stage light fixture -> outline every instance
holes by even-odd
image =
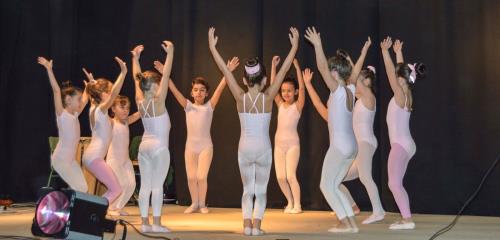
[[[49,237],[61,239],[82,240],[92,240],[103,239],[104,232],[114,233],[117,221],[109,220],[105,218],[108,206],[107,199],[68,189],[62,190],[56,190],[48,188],[44,188],[41,192],[39,200],[37,201],[36,208],[31,230],[33,235],[43,237]]]

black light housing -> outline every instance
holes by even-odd
[[[43,237],[78,240],[83,239],[94,240],[103,239],[104,232],[115,233],[116,221],[105,219],[108,206],[108,201],[104,198],[68,189],[62,190],[56,190],[49,188],[45,188],[41,190],[40,197],[36,204],[36,208],[31,230],[33,235]]]

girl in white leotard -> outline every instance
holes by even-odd
[[[353,64],[348,54],[342,51],[352,65],[353,69],[348,81],[348,87],[355,92],[357,99],[353,112],[353,127],[358,147],[358,151],[353,163],[343,181],[348,181],[360,178],[368,193],[373,209],[373,214],[361,223],[367,224],[379,221],[384,218],[385,212],[382,206],[376,185],[372,177],[372,158],[377,146],[377,140],[373,132],[373,124],[375,113],[375,98],[374,93],[370,88],[374,86],[372,82],[375,79],[374,68],[361,70],[372,39],[368,38],[364,45],[356,64]],[[354,213],[359,213],[359,209],[353,199],[348,189],[341,183],[340,189],[345,193],[353,207]]]
[[[88,95],[80,89],[72,86],[67,86],[60,89],[52,69],[52,60],[48,60],[43,57],[38,57],[38,63],[46,68],[50,84],[52,88],[55,108],[59,140],[55,149],[51,157],[51,164],[54,169],[69,186],[72,189],[82,192],[87,192],[88,188],[80,166],[75,159],[77,148],[80,138],[80,126],[78,116],[82,112],[88,101]]]
[[[296,175],[296,170],[298,165],[300,154],[300,142],[297,130],[298,123],[305,101],[305,90],[302,75],[298,61],[295,58],[293,62],[296,72],[298,82],[292,78],[285,78],[280,88],[280,93],[275,98],[276,105],[278,106],[278,118],[277,129],[275,137],[275,147],[274,154],[276,175],[280,187],[288,202],[284,212],[295,214],[302,212],[300,198],[300,187]],[[279,63],[279,56],[273,56],[271,72],[271,83],[273,83],[276,73],[276,67]]]
[[[208,213],[209,211],[206,205],[207,183],[208,172],[212,161],[213,151],[213,146],[210,133],[213,114],[215,108],[225,87],[226,82],[223,77],[210,100],[205,102],[205,100],[208,96],[209,86],[205,79],[198,77],[192,81],[191,95],[193,98],[193,102],[185,98],[177,88],[172,80],[169,81],[169,88],[179,103],[184,108],[186,115],[187,137],[185,151],[185,162],[188,181],[188,186],[192,201],[192,205],[183,212],[187,214],[195,212]],[[227,64],[228,68],[232,71],[239,65],[239,58],[233,57]],[[159,62],[155,60],[155,68],[159,70],[163,69],[163,65]]]
[[[266,83],[265,69],[258,59],[251,59],[246,62],[243,80],[248,89],[246,93],[238,84],[233,75],[216,49],[216,45],[218,38],[214,35],[215,29],[211,27],[208,33],[209,41],[209,47],[217,65],[223,73],[229,87],[236,101],[241,128],[241,134],[238,151],[238,161],[243,184],[242,208],[244,223],[244,228],[243,233],[246,235],[262,235],[261,224],[265,209],[266,203],[266,193],[272,161],[272,152],[269,135],[269,126],[271,115],[272,105],[272,101],[278,92],[285,75],[291,64],[298,47],[298,31],[294,28],[290,28],[291,33],[289,37],[292,44],[292,47],[279,72],[277,73],[275,81],[263,92],[262,91]]]
[[[104,160],[111,140],[112,127],[111,120],[108,115],[108,109],[112,106],[115,99],[118,95],[120,91],[127,72],[126,64],[120,59],[115,56],[115,59],[119,65],[121,72],[113,85],[109,80],[102,78],[94,80],[92,75],[86,74],[90,81],[87,85],[87,91],[91,100],[91,105],[89,113],[89,119],[92,132],[91,142],[85,150],[83,155],[82,160],[88,170],[101,182],[106,186],[107,192],[102,196],[108,199],[109,205],[111,207],[120,194],[122,190],[118,181],[113,171]]]
[[[115,202],[111,206],[112,211],[108,211],[109,214],[115,216],[127,216],[128,214],[123,208],[133,194],[136,186],[135,175],[132,163],[129,157],[129,125],[140,119],[140,114],[137,112],[129,116],[130,108],[130,102],[127,96],[117,96],[111,109],[114,116],[112,120],[113,129],[112,132],[112,138],[106,159],[107,164],[111,167],[117,178],[122,189],[122,192]]]
[[[402,219],[390,225],[390,230],[396,230],[415,229],[415,224],[411,216],[411,212],[409,202],[409,197],[403,185],[403,180],[407,166],[416,151],[416,146],[410,132],[409,123],[413,105],[412,88],[416,81],[423,77],[425,69],[424,64],[408,64],[404,62],[402,50],[403,42],[397,40],[394,44],[393,49],[396,54],[397,64],[395,68],[388,50],[392,45],[392,39],[388,37],[381,42],[382,53],[387,74],[391,88],[394,94],[393,98],[390,100],[387,112],[387,122],[391,147],[388,160],[388,173],[389,187],[393,195],[397,205],[401,213]]]
[[[138,158],[141,177],[141,183],[139,195],[139,205],[142,222],[141,228],[143,232],[169,232],[170,230],[161,224],[161,220],[163,200],[163,185],[168,173],[170,162],[169,142],[170,120],[165,104],[166,97],[168,92],[168,84],[172,67],[174,48],[173,44],[168,41],[164,41],[162,46],[167,55],[161,77],[158,73],[151,71],[142,72],[140,66],[139,61],[140,55],[144,48],[142,45],[138,45],[131,51],[133,64],[133,73],[135,85],[135,97],[144,127],[144,132],[140,146]],[[151,196],[151,201],[153,216],[153,224],[149,225],[149,202]]]
[[[341,224],[328,230],[331,232],[340,233],[352,232],[350,233],[359,232],[355,220],[354,213],[347,197],[340,189],[340,185],[348,171],[353,161],[357,151],[357,146],[352,125],[352,113],[354,102],[354,92],[346,86],[346,81],[352,73],[352,67],[346,57],[338,54],[327,61],[323,51],[320,35],[314,28],[308,28],[305,36],[313,45],[315,49],[318,70],[320,71],[324,81],[330,90],[330,96],[328,102],[327,115],[329,131],[330,141],[330,147],[326,155],[324,160],[321,178],[320,187],[330,207],[334,209]]]
[[[352,83],[357,85],[355,91],[357,100],[353,111],[353,126],[358,146],[358,152],[352,165],[344,180],[348,181],[360,178],[368,193],[373,209],[373,214],[363,221],[363,225],[383,220],[385,215],[385,212],[381,203],[377,187],[372,177],[372,162],[373,156],[377,147],[377,140],[373,132],[373,126],[376,109],[376,100],[373,89],[375,77],[375,68],[370,66],[366,69],[362,70],[356,82]],[[345,186],[341,189],[346,193],[351,203],[355,206],[354,200]]]

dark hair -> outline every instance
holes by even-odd
[[[204,86],[205,87],[207,92],[208,92],[210,88],[208,82],[202,77],[195,77],[192,81],[192,86],[193,88],[195,84],[200,84]]]
[[[127,105],[130,105],[130,101],[128,97],[127,96],[119,95],[115,98],[115,99],[113,103],[113,107],[118,106],[123,107]],[[113,109],[109,112],[109,114],[111,117],[115,117],[115,113]]]
[[[92,81],[87,84],[87,92],[89,95],[91,99],[95,104],[99,104],[102,101],[101,96],[102,93],[108,92],[111,90],[112,82],[108,80],[103,78],[99,78],[98,80]]]
[[[414,81],[410,81],[412,71],[408,63],[398,63],[396,66],[396,73],[397,77],[401,77],[405,79],[407,83],[411,86],[414,84]],[[426,68],[424,64],[422,63],[415,63],[414,65],[415,67],[416,79],[413,80],[420,80],[424,78],[425,76]]]
[[[161,76],[157,72],[151,71],[147,70],[149,71],[144,71],[146,72],[136,74],[136,78],[140,81],[140,84],[139,84],[142,91],[146,91],[145,92],[150,90],[153,84],[159,84],[161,80]]]
[[[373,94],[374,92],[374,95],[376,91],[375,87],[376,73],[371,69],[367,67],[368,68],[364,68],[360,73],[360,77],[361,76],[364,78],[370,79],[370,88]]]
[[[247,60],[245,64],[244,75],[245,78],[249,87],[253,87],[256,84],[260,84],[266,75],[265,66],[260,63],[258,58],[252,58]],[[246,69],[248,67],[255,67],[258,66],[259,68],[258,72],[251,74],[248,73]]]
[[[337,51],[337,53],[335,56],[328,59],[328,66],[330,71],[335,70],[344,81],[346,81],[349,77],[350,76],[352,71],[352,67],[350,63],[347,59],[346,54],[344,51]]]
[[[130,105],[130,101],[128,97],[126,96],[120,95],[116,97],[114,101],[113,106],[119,106],[124,107],[122,106]]]
[[[288,83],[293,85],[295,89],[298,89],[299,88],[298,83],[295,78],[291,77],[286,77],[282,82],[281,86],[282,85],[285,83]]]
[[[351,56],[347,53],[348,52],[342,49],[338,49],[336,52],[336,55],[339,56],[346,58],[346,59],[350,57]]]
[[[83,93],[82,89],[79,88],[72,85],[70,81],[66,81],[62,83],[61,96],[63,104],[63,107],[66,107],[66,100],[65,102],[66,96],[74,97],[78,94],[82,94]]]

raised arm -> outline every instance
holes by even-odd
[[[213,94],[210,100],[210,103],[212,107],[212,109],[216,109],[215,108],[218,103],[226,84],[225,76],[224,78],[223,76],[219,84]],[[239,59],[238,57],[234,57],[230,60],[228,60],[227,66],[231,72],[235,70],[238,67],[239,63]]]
[[[169,79],[169,89],[173,94],[176,99],[182,107],[182,108],[186,108],[187,102],[188,101],[183,95],[177,88],[172,79]]]
[[[113,85],[111,90],[110,95],[106,100],[99,105],[101,111],[106,112],[112,106],[115,99],[118,96],[123,85],[124,80],[127,72],[127,68],[126,63],[121,60],[120,58],[116,57],[115,58],[115,59],[118,64],[120,68],[120,73],[117,78]]]
[[[223,74],[226,81],[228,85],[230,90],[234,97],[236,101],[241,101],[242,97],[244,93],[243,89],[239,86],[234,77],[234,76],[225,63],[223,59],[220,54],[216,48],[216,43],[217,45],[218,38],[215,34],[215,28],[211,27],[208,32],[208,34],[209,48],[211,52],[218,67]]]
[[[306,68],[302,73],[305,85],[306,88],[308,92],[312,102],[314,106],[322,118],[326,121],[328,121],[328,113],[327,108],[322,102],[320,98],[314,88],[312,84],[313,71],[312,73],[309,68]]]
[[[270,83],[272,84],[275,80],[276,76],[276,68],[280,61],[280,57],[278,56],[273,56],[271,67]],[[278,107],[282,102],[283,101],[280,95],[281,94],[276,94],[275,98],[275,102]]]
[[[301,71],[300,66],[297,59],[293,59],[295,60],[293,61],[295,69],[299,87],[298,92],[298,98],[296,104],[297,108],[299,112],[303,112],[302,111],[305,101],[305,88],[304,79]]]
[[[298,49],[299,41],[299,33],[297,29],[293,27],[290,28],[289,39],[292,46],[280,69],[276,75],[276,76],[273,83],[266,90],[265,94],[268,96],[273,97],[277,94],[279,90],[283,80],[291,65],[296,53]]]
[[[168,85],[172,68],[173,59],[174,55],[174,46],[172,42],[168,41],[163,41],[162,46],[162,47],[167,54],[166,58],[162,72],[162,76],[161,80],[157,94],[158,100],[162,102],[165,102],[168,91]]]
[[[78,115],[80,115],[83,111],[89,100],[89,97],[87,91],[87,86],[88,82],[84,80],[84,85],[85,87],[82,94],[81,105],[79,110],[78,111]]]
[[[392,90],[394,94],[397,98],[399,98],[404,95],[403,91],[399,84],[398,83],[397,79],[394,65],[389,52],[389,49],[392,45],[392,41],[390,37],[388,37],[381,42],[381,46],[382,54],[386,71],[387,76]]]
[[[367,52],[371,44],[371,40],[369,36],[366,42],[365,42],[360,55],[353,67],[353,69],[351,75],[350,75],[348,83],[356,85],[357,79],[362,68],[363,67]]]
[[[396,57],[396,62],[399,63],[404,63],[403,55],[402,51],[403,45],[404,42],[401,41],[397,39],[394,43],[393,48],[394,53],[395,51]]]
[[[135,97],[136,101],[141,101],[145,98],[144,97],[143,93],[140,87],[140,80],[137,75],[142,73],[139,60],[141,54],[144,49],[143,45],[138,45],[131,51],[132,57],[132,75],[133,73],[132,79],[134,80],[135,90]]]
[[[182,107],[182,108],[186,108],[187,102],[188,101],[184,96],[177,88],[175,84],[172,79],[169,79],[169,89],[173,94],[176,99]],[[164,66],[160,61],[154,61],[154,66],[157,71],[161,73],[162,73]]]
[[[60,115],[64,109],[61,94],[61,90],[58,84],[52,69],[53,64],[53,60],[47,60],[46,58],[42,57],[38,57],[38,63],[46,68],[46,69],[51,87],[53,92],[53,96],[56,114],[57,116],[61,116]]]
[[[330,91],[334,92],[338,86],[338,82],[334,80],[332,75],[329,69],[326,57],[324,53],[320,36],[320,33],[316,31],[315,27],[309,27],[306,31],[305,38],[309,40],[312,44],[314,46],[317,64],[317,67],[323,79]]]
[[[134,123],[138,121],[141,117],[139,112],[135,112],[135,113],[129,116],[128,119],[128,123],[129,125]]]

